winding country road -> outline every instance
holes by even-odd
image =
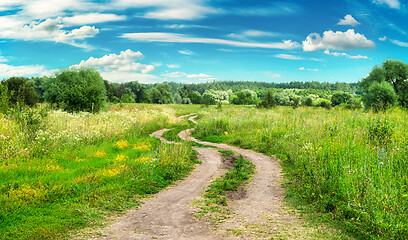
[[[256,172],[251,181],[245,188],[245,193],[238,199],[229,201],[228,206],[232,213],[231,217],[215,228],[210,223],[197,220],[192,215],[199,210],[189,204],[199,198],[202,193],[209,185],[212,179],[216,178],[224,173],[221,162],[221,156],[215,148],[204,148],[194,147],[199,153],[198,158],[202,163],[198,164],[190,176],[165,190],[146,200],[138,209],[128,211],[107,228],[99,232],[105,236],[99,239],[229,239],[268,239],[272,237],[304,239],[313,239],[313,237],[307,237],[309,232],[313,233],[316,229],[307,228],[297,216],[284,207],[282,201],[284,197],[283,190],[280,184],[281,170],[277,159],[269,157],[263,154],[226,145],[206,142],[198,140],[190,136],[191,129],[183,131],[178,134],[182,139],[233,151],[241,155],[246,159],[252,161],[256,166]],[[162,134],[167,130],[165,129],[150,134],[165,142],[172,143],[162,138]],[[196,115],[190,114],[179,118],[189,117],[194,124]]]

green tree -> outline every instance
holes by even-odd
[[[57,74],[55,78],[51,78],[45,83],[46,89],[44,93],[44,97],[47,102],[56,104],[61,108],[69,112],[80,111],[97,112],[101,110],[106,100],[106,94],[105,83],[98,71],[90,68],[75,68],[63,70]]]
[[[203,99],[201,95],[199,95],[201,94],[195,91],[190,91],[188,97],[194,105],[195,104],[201,104],[203,103]]]
[[[257,100],[257,94],[253,91],[248,89],[244,89],[236,94],[236,97],[232,98],[231,102],[232,104],[241,105],[249,105],[256,104]]]
[[[120,100],[121,103],[135,103],[135,99],[129,94],[123,94]]]
[[[6,113],[9,108],[9,105],[10,97],[8,93],[8,90],[6,85],[0,84],[0,113]]]
[[[352,98],[351,94],[344,92],[337,92],[333,94],[331,98],[331,103],[333,107],[341,104],[345,104],[351,100]]]
[[[207,106],[211,105],[215,105],[217,102],[213,95],[209,93],[205,92],[202,97],[203,99],[203,104]]]
[[[11,104],[15,105],[19,104],[21,106],[27,105],[31,107],[35,105],[39,101],[39,97],[35,92],[32,86],[28,83],[28,79],[27,78],[19,77],[12,77],[1,83],[6,86],[8,90],[9,99]]]
[[[159,84],[155,87],[151,89],[150,94],[151,101],[152,103],[161,104],[168,104],[173,103],[173,98],[171,92],[170,86],[166,83],[163,83]]]
[[[271,108],[276,107],[276,99],[273,92],[270,90],[268,90],[263,100],[262,100],[258,103],[257,107],[262,108],[270,109]]]
[[[408,65],[403,63],[402,61],[391,59],[387,59],[389,60],[385,60],[381,66],[375,66],[372,70],[367,77],[363,78],[359,84],[363,91],[363,94],[367,94],[372,84],[374,83],[389,82],[393,88],[399,102],[401,106],[408,107]]]
[[[390,83],[384,81],[382,82],[375,82],[371,84],[369,88],[365,93],[363,96],[363,101],[366,108],[367,109],[372,109],[375,111],[385,110],[394,105],[396,101],[397,97],[397,96],[393,87]]]

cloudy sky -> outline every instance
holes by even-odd
[[[138,81],[144,83],[171,81],[186,83],[197,83],[216,80],[239,80],[277,82],[302,81],[357,82],[369,72],[372,67],[388,58],[393,58],[408,62],[408,4],[401,0],[362,0],[316,1],[227,0],[19,0],[0,0],[0,79],[16,76],[35,76],[52,74],[55,70],[77,66],[89,66],[99,70],[104,79],[114,82]]]

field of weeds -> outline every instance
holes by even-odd
[[[200,112],[201,118],[194,135],[199,138],[217,142],[224,142],[272,155],[276,155],[281,159],[285,174],[285,181],[288,187],[287,194],[290,198],[309,204],[314,209],[341,224],[345,228],[364,239],[404,239],[408,237],[408,113],[404,110],[396,108],[383,113],[376,114],[369,112],[334,109],[330,110],[311,108],[300,108],[296,109],[281,107],[270,110],[236,107],[231,106],[222,110],[209,110]]]
[[[46,239],[65,238],[79,229],[100,224],[104,217],[138,205],[139,199],[147,194],[155,193],[174,181],[184,177],[192,170],[194,163],[194,154],[189,145],[167,145],[147,136],[153,131],[179,123],[175,110],[166,106],[138,106],[125,107],[113,106],[107,111],[96,114],[84,113],[68,113],[44,108],[23,110],[10,116],[0,115],[0,206],[0,239]]]

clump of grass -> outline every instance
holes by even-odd
[[[202,200],[194,204],[200,206],[201,210],[194,215],[197,217],[203,217],[207,218],[212,221],[218,222],[224,219],[228,218],[229,210],[225,207],[229,204],[226,196],[227,192],[232,191],[236,191],[246,183],[254,173],[255,169],[255,165],[251,162],[244,159],[241,155],[236,158],[235,159],[233,151],[224,150],[220,150],[224,158],[228,158],[233,159],[233,166],[225,175],[214,180],[207,190],[206,190]]]

